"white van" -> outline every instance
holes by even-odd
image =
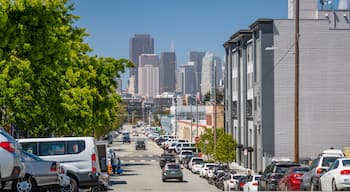
[[[183,142],[181,143],[177,143],[175,148],[175,152],[178,154],[181,153],[182,150],[189,150],[195,152],[196,150],[196,145],[195,143],[187,142]]]
[[[54,161],[58,161],[64,169],[66,175],[70,177],[70,183],[68,187],[72,190],[71,191],[77,192],[79,188],[85,189],[97,187],[99,183],[100,169],[98,156],[97,152],[97,148],[93,137],[59,137],[57,138],[36,138],[18,139],[18,142],[22,145],[22,149],[26,151],[34,154],[40,157],[45,160]]]

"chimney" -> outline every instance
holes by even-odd
[[[339,0],[338,9],[341,10],[350,10],[350,0]]]

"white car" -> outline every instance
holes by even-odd
[[[340,158],[336,160],[335,160],[326,173],[323,174],[320,179],[322,192],[323,191],[331,191],[346,190],[350,190],[350,158]]]
[[[195,164],[200,164],[204,163],[204,159],[200,157],[192,157],[189,162],[188,165],[188,169],[191,170],[192,170],[192,166]]]
[[[231,174],[229,178],[226,180],[224,180],[224,187],[225,191],[239,191],[239,179],[242,178],[246,177],[246,175],[240,174]],[[208,175],[209,177],[209,172]]]
[[[2,191],[2,188],[5,187],[7,181],[13,181],[18,179],[19,178],[23,178],[25,175],[25,167],[24,163],[21,162],[20,154],[21,146],[17,143],[15,139],[4,130],[0,127],[0,181],[5,183],[4,187],[0,185],[0,191]]]
[[[252,191],[258,191],[258,182],[261,176],[262,175],[255,175],[251,176],[243,186],[243,191],[249,192]]]
[[[191,172],[197,174],[195,173],[200,173],[200,171],[202,167],[203,163],[199,162],[194,162],[193,164],[192,162],[191,171]]]
[[[199,173],[200,177],[202,177],[206,178],[208,175],[208,171],[210,167],[214,167],[218,165],[214,163],[204,163],[204,165],[203,163]]]
[[[181,153],[179,155],[179,162],[182,163],[184,157],[185,158],[187,156],[193,156],[193,152],[188,150],[183,150],[185,151],[181,151]]]

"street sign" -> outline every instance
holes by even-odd
[[[195,137],[195,141],[197,144],[200,140],[200,138],[199,137]]]

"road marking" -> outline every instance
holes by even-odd
[[[145,160],[140,160],[140,162],[145,162]]]
[[[151,160],[151,162],[156,162],[156,160]]]
[[[128,162],[135,162],[135,160],[131,160]]]

